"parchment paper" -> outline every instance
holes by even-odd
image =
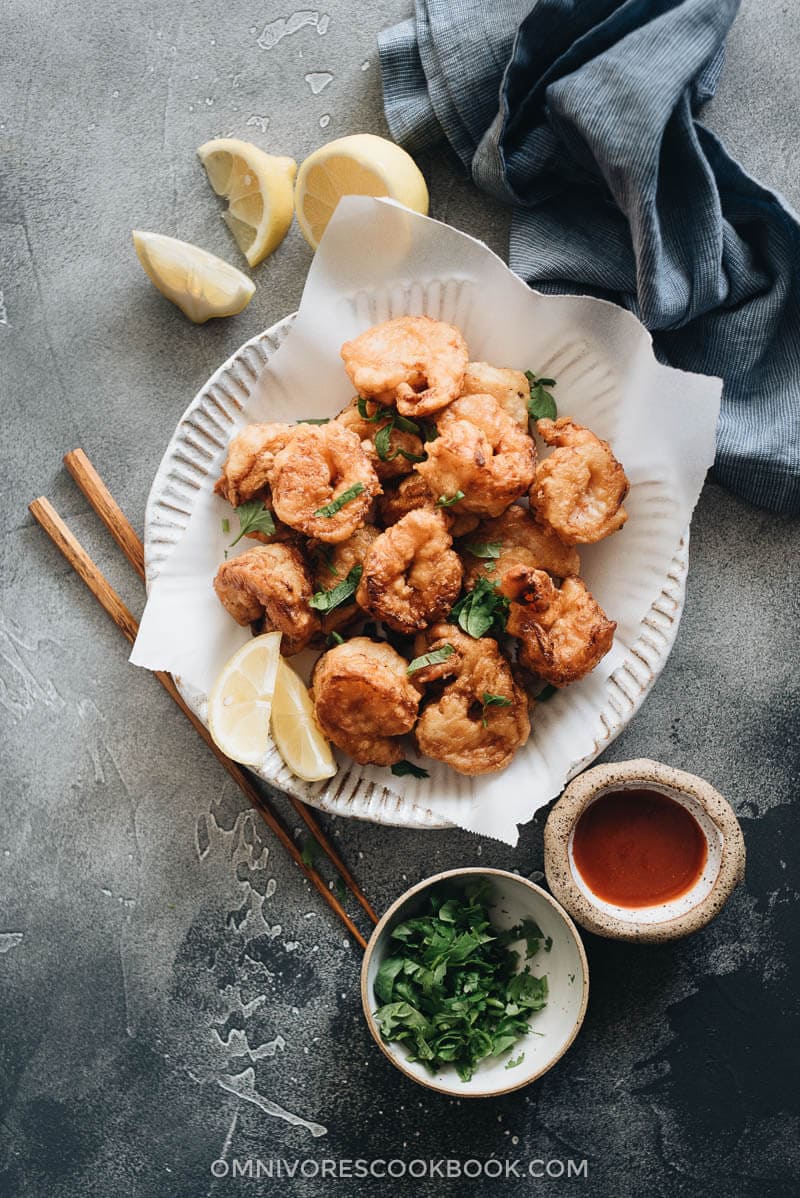
[[[629,518],[623,530],[595,546],[581,548],[582,576],[608,615],[619,623],[614,647],[595,672],[535,711],[530,742],[504,773],[468,780],[439,764],[424,762],[432,777],[423,781],[394,778],[387,769],[359,768],[363,776],[413,798],[462,827],[515,844],[518,826],[561,791],[569,770],[592,750],[591,715],[605,700],[606,681],[640,631],[643,618],[660,592],[714,456],[721,381],[678,371],[656,363],[647,331],[630,313],[594,298],[552,297],[533,292],[479,241],[387,201],[349,196],[340,202],[310,269],[298,316],[287,338],[264,370],[233,431],[253,421],[287,421],[333,415],[351,399],[353,391],[338,355],[342,342],[383,319],[408,313],[423,313],[455,323],[466,336],[471,358],[556,377],[559,415],[569,414],[611,442],[630,479]],[[206,693],[227,657],[250,636],[223,611],[211,583],[231,536],[222,533],[222,518],[234,518],[229,506],[211,493],[211,483],[198,492],[187,528],[152,584],[131,661],[146,668],[169,670]],[[215,479],[224,458],[222,449],[210,468]],[[253,543],[244,541],[233,552],[245,551]]]

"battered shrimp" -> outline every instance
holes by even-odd
[[[331,590],[346,580],[354,566],[362,566],[369,548],[380,535],[380,529],[367,525],[359,529],[347,540],[335,545],[320,544],[312,552],[314,564],[314,575],[313,580],[315,592]],[[320,613],[322,631],[326,634],[349,623],[353,618],[362,613],[354,598],[326,613]]]
[[[529,420],[528,403],[530,396],[530,385],[524,373],[508,368],[498,368],[484,362],[472,362],[468,364],[462,388],[462,395],[476,394],[488,394],[494,397],[523,432],[527,433]]]
[[[337,543],[345,540],[367,521],[373,498],[380,493],[380,484],[356,434],[334,422],[321,426],[302,424],[295,427],[287,444],[276,454],[269,478],[275,512],[284,523],[310,537],[329,543]]]
[[[499,584],[506,572],[514,566],[522,565],[544,570],[558,579],[578,574],[580,567],[578,554],[574,547],[565,545],[551,528],[518,504],[514,504],[497,518],[483,521],[459,546],[465,568],[465,586],[470,590],[482,575]]]
[[[412,432],[393,426],[387,434],[388,442],[383,444],[383,433],[376,446],[376,435],[388,425],[392,425],[395,413],[390,409],[383,409],[378,405],[370,403],[367,410],[370,416],[379,412],[383,413],[377,421],[363,417],[359,411],[357,398],[336,417],[336,421],[356,434],[379,479],[383,480],[403,476],[412,471],[414,462],[425,456],[421,438]],[[383,453],[383,458],[379,453],[379,446]]]
[[[554,421],[542,419],[537,422],[537,430],[547,444],[557,446],[554,452],[539,465],[530,493],[531,506],[554,528],[564,541],[572,544],[597,542],[621,528],[628,516],[622,505],[630,486],[622,466],[614,456],[608,443],[566,416]]]
[[[452,539],[447,529],[447,521],[440,512],[424,509],[410,512],[378,537],[364,559],[364,570],[356,597],[360,606],[398,632],[408,634],[424,628],[449,612],[461,589],[462,567],[458,555],[451,549]]]
[[[559,590],[548,574],[541,570],[518,566],[506,573],[500,589],[511,600],[506,632],[520,639],[520,663],[554,686],[563,687],[581,678],[593,670],[612,645],[616,624],[608,619],[580,578],[566,578]]]
[[[312,594],[310,573],[299,550],[286,544],[273,544],[253,548],[237,557],[221,564],[214,580],[214,588],[222,604],[239,624],[245,625],[263,620],[263,631],[282,631],[281,653],[288,656],[301,651],[319,630],[319,621],[309,605]]]
[[[347,372],[359,395],[395,404],[402,415],[411,417],[427,415],[443,408],[460,394],[468,359],[466,343],[459,330],[450,325],[425,316],[406,316],[386,321],[367,330],[358,337],[342,345],[341,354]]]
[[[222,474],[215,486],[215,492],[225,498],[235,507],[259,495],[263,497],[268,494],[269,476],[276,454],[287,442],[294,431],[293,426],[282,424],[252,424],[245,427],[229,444],[227,457],[222,469]]]
[[[415,730],[415,736],[420,752],[444,762],[462,774],[479,775],[501,770],[508,765],[517,749],[526,743],[530,732],[527,696],[514,680],[510,667],[493,638],[472,639],[453,625],[441,624],[431,628],[427,638],[429,652],[451,646],[454,652],[441,663],[415,672],[414,682],[425,684],[441,679],[450,679],[439,696],[431,699],[423,709]]]
[[[452,509],[436,507],[436,500],[421,475],[415,470],[403,479],[398,485],[385,491],[377,503],[381,521],[385,527],[395,524],[410,511],[424,509],[441,511],[448,522],[450,533],[454,538],[465,535],[475,529],[479,522],[479,517],[470,513],[456,511]]]
[[[364,637],[355,637],[325,653],[317,662],[312,677],[312,693],[317,719],[323,731],[333,743],[360,763],[387,766],[400,760],[404,755],[398,738],[412,728],[416,719],[420,695],[407,676],[407,661],[385,642],[376,642]]]
[[[427,445],[428,458],[416,467],[436,496],[451,497],[462,491],[464,496],[454,507],[459,511],[497,516],[528,489],[535,475],[536,457],[534,444],[492,396],[475,394],[459,398],[443,413],[438,422],[439,436]]]

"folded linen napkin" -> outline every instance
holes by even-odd
[[[800,512],[800,224],[783,198],[751,179],[695,116],[700,106],[713,95],[723,62],[724,41],[740,0],[439,0],[416,0],[415,16],[379,35],[385,109],[392,136],[414,153],[446,139],[479,186],[514,206],[509,252],[510,266],[538,291],[597,295],[629,308],[652,332],[657,355],[673,366],[724,378],[715,470],[718,481],[755,504],[786,512]]]

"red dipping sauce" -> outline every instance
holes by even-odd
[[[627,789],[603,794],[583,812],[574,829],[572,845],[573,860],[586,885],[599,898],[614,905],[630,908],[652,906],[678,898],[694,886],[702,874],[708,855],[707,841],[699,824],[685,807],[666,795],[648,789]]]

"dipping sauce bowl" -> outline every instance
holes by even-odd
[[[649,759],[595,766],[574,780],[551,810],[544,832],[545,873],[551,892],[578,924],[600,936],[630,941],[655,942],[683,937],[705,926],[720,911],[744,876],[745,850],[741,829],[731,806],[709,783],[698,777]]]

